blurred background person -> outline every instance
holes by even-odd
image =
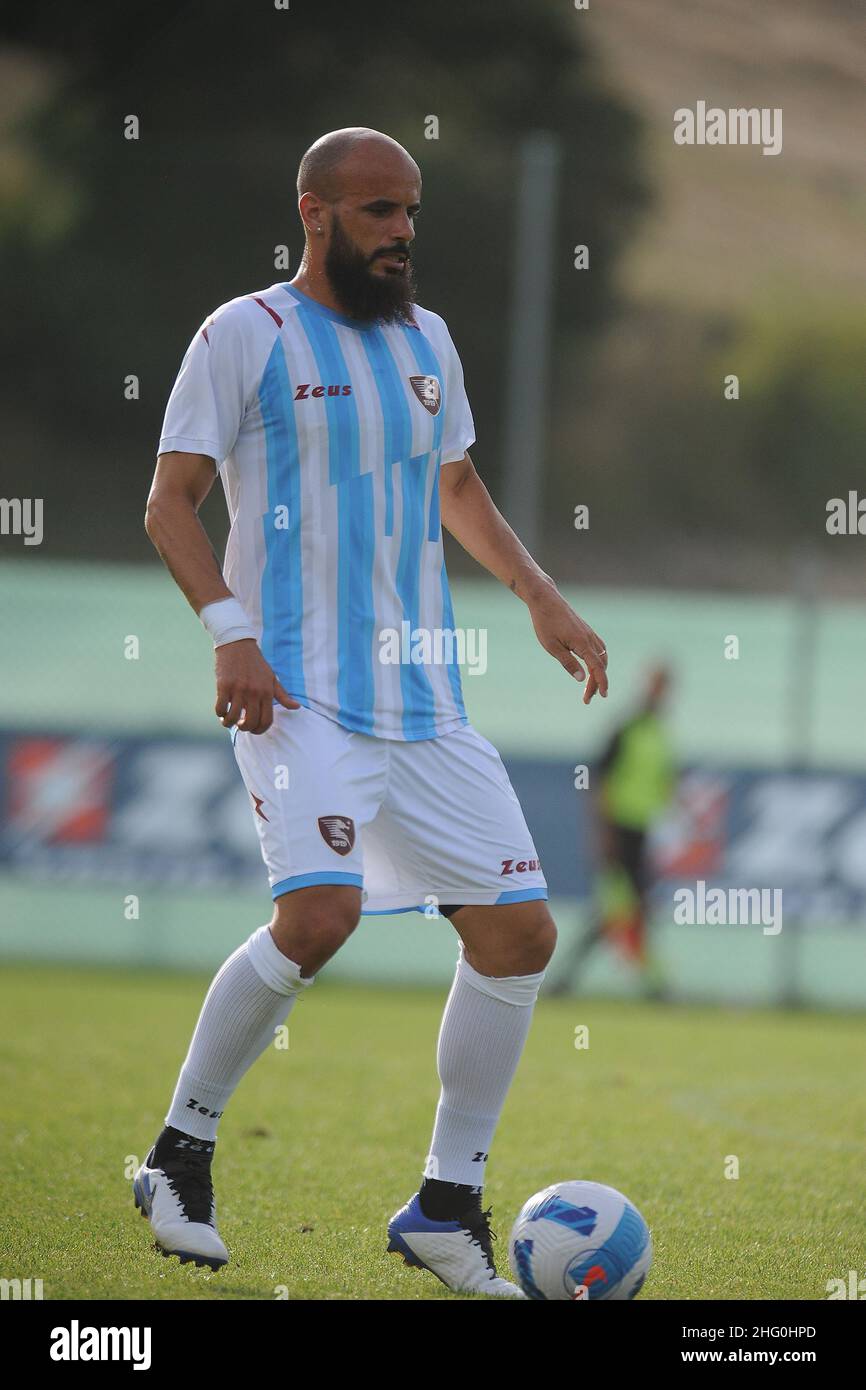
[[[590,779],[597,864],[593,916],[588,930],[576,941],[559,982],[559,989],[574,988],[588,956],[597,943],[607,942],[639,972],[644,991],[655,998],[664,995],[664,983],[660,963],[649,947],[649,892],[652,885],[651,831],[672,800],[676,785],[675,756],[664,713],[671,682],[670,670],[660,665],[649,672],[640,704],[613,732],[594,768]]]

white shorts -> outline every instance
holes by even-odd
[[[434,911],[441,906],[509,903],[548,898],[547,885],[519,803],[496,749],[469,724],[438,738],[416,741],[388,740],[354,732],[305,707],[291,711],[275,705],[272,728],[260,735],[231,730],[235,755],[249,795],[273,897],[316,884],[350,884],[362,888],[363,912]]]

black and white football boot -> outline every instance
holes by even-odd
[[[195,1138],[168,1127],[163,1132],[136,1173],[133,1182],[135,1205],[150,1222],[157,1246],[165,1257],[176,1255],[182,1264],[192,1262],[198,1267],[208,1267],[215,1271],[228,1262],[229,1254],[216,1228],[216,1211],[211,1174],[214,1143]]]

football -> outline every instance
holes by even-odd
[[[514,1276],[527,1297],[540,1300],[631,1299],[639,1293],[652,1263],[652,1242],[646,1222],[635,1206],[617,1189],[591,1181],[567,1181],[547,1187],[527,1200],[515,1221],[509,1238],[509,1257]]]

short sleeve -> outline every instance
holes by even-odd
[[[442,465],[462,459],[475,440],[474,422],[465,388],[462,365],[455,345],[445,329],[447,358],[445,392],[445,417],[442,436],[442,451],[440,461]]]
[[[197,453],[213,457],[218,468],[234,447],[245,413],[244,359],[243,344],[236,314],[226,313],[208,320],[198,331],[187,349],[168,402],[158,448],[159,453],[175,451]]]

